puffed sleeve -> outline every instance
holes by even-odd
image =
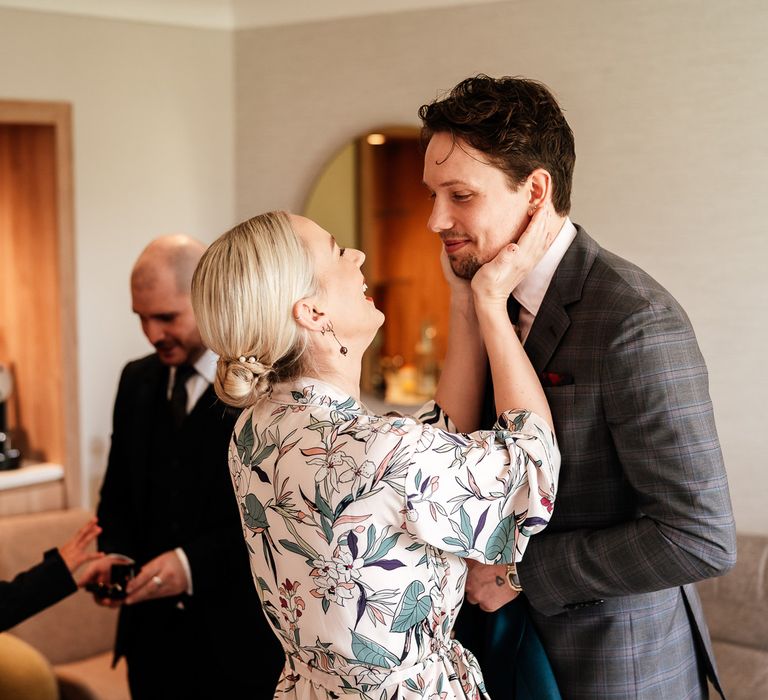
[[[555,499],[560,462],[560,455],[553,432],[541,417],[524,410],[507,411],[500,416],[493,430],[478,431],[471,434],[460,434],[437,405],[431,402],[415,415],[421,423],[421,432],[414,446],[405,484],[406,512],[406,527],[415,538],[457,555],[484,563],[505,563],[521,560],[530,536],[542,530],[549,523]]]

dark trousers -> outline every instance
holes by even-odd
[[[234,650],[230,639],[211,639],[200,619],[184,610],[166,608],[157,616],[141,615],[141,619],[132,621],[133,640],[126,652],[128,678],[132,700],[222,699],[272,700],[278,679],[275,673],[276,665],[271,657],[261,668],[259,648],[265,646],[265,640],[253,640],[251,662],[247,668],[242,667],[243,649],[237,650],[237,659],[227,657],[227,649]]]
[[[485,613],[479,607],[465,603],[454,628],[457,639],[477,657],[485,681],[486,691],[493,700],[561,700],[561,696],[549,661],[528,613],[526,600],[522,595],[494,613]]]

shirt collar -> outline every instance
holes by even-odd
[[[206,348],[203,354],[198,359],[193,366],[197,373],[203,377],[208,383],[213,384],[216,374],[216,368],[218,360],[218,355],[211,350]]]
[[[549,248],[537,265],[513,291],[513,296],[527,311],[536,316],[555,272],[560,262],[577,234],[576,227],[567,216],[561,229]]]

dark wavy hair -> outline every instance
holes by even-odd
[[[448,132],[489,157],[490,161],[505,173],[513,190],[517,189],[536,168],[543,168],[551,174],[553,186],[552,199],[556,213],[563,216],[569,213],[575,155],[573,134],[555,98],[543,83],[518,77],[494,78],[481,74],[461,81],[447,95],[421,107],[418,113],[422,121],[421,141],[424,148],[435,133]]]

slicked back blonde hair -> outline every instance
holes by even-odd
[[[204,254],[195,271],[192,282],[192,303],[203,343],[220,356],[214,388],[220,399],[230,405],[243,408],[251,405],[268,392],[275,381],[283,381],[299,375],[304,370],[308,335],[293,319],[293,306],[299,300],[317,293],[318,285],[310,255],[293,228],[287,212],[275,211],[256,216],[240,224],[218,238]]]

